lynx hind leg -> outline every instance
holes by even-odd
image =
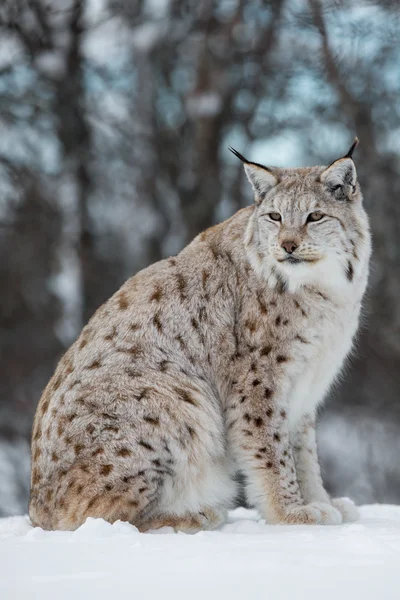
[[[159,493],[160,479],[143,470],[132,476],[124,476],[120,473],[116,473],[114,467],[110,464],[105,464],[96,469],[95,473],[90,471],[88,466],[84,464],[76,464],[65,474],[61,474],[61,481],[41,487],[40,492],[33,491],[30,504],[29,513],[33,525],[52,530],[74,530],[84,523],[88,517],[101,518],[111,523],[119,520],[128,521],[135,525],[142,521],[142,516],[155,503]]]
[[[175,531],[179,531],[192,534],[204,530],[213,530],[217,528],[226,521],[227,516],[227,512],[222,510],[217,510],[206,508],[197,513],[182,515],[184,516],[168,515],[160,515],[143,522],[138,526],[139,530],[143,532],[159,529],[165,527],[172,527]]]

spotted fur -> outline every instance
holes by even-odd
[[[356,516],[350,502],[330,499],[322,484],[317,457],[315,434],[315,412],[351,349],[367,281],[370,246],[369,230],[352,159],[348,155],[328,167],[301,169],[268,169],[241,157],[255,192],[255,204],[236,213],[232,218],[202,233],[177,256],[150,266],[131,279],[96,313],[59,364],[39,403],[33,427],[30,515],[33,523],[47,529],[75,529],[89,517],[127,520],[144,530],[167,525],[188,531],[217,527],[235,497],[234,471],[241,470],[246,476],[248,498],[271,523],[337,523]],[[309,214],[317,211],[327,216],[314,222],[307,221]]]

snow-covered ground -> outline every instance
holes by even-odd
[[[145,600],[162,599],[209,600],[273,600],[331,600],[388,600],[400,598],[400,506],[373,505],[361,508],[361,520],[357,523],[339,526],[267,526],[254,511],[239,508],[230,513],[229,523],[214,532],[202,532],[195,535],[175,534],[170,528],[147,534],[140,534],[131,524],[119,522],[111,525],[101,520],[90,519],[75,532],[46,532],[38,528],[32,528],[27,517],[12,517],[0,520],[0,600],[61,600],[120,599]]]

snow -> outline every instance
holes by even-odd
[[[74,532],[48,532],[30,526],[28,517],[12,517],[0,520],[0,598],[4,600],[55,599],[109,599],[111,594],[116,598],[158,598],[178,600],[216,599],[221,600],[295,599],[319,600],[374,599],[381,597],[385,600],[398,599],[400,579],[400,506],[373,505],[362,507],[360,522],[338,526],[268,526],[255,511],[240,508],[230,513],[229,522],[216,531],[188,535],[165,528],[156,532],[141,534],[131,524],[120,522],[111,525],[102,520],[88,519],[84,525]]]

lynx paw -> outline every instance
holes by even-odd
[[[312,524],[337,525],[342,523],[342,516],[339,510],[330,504],[318,502],[314,502],[304,506],[294,507],[289,509],[286,514],[283,522],[290,524]]]
[[[332,499],[331,504],[341,513],[343,522],[353,522],[359,519],[360,515],[358,510],[353,501],[348,498],[344,497],[345,498],[340,498]]]

